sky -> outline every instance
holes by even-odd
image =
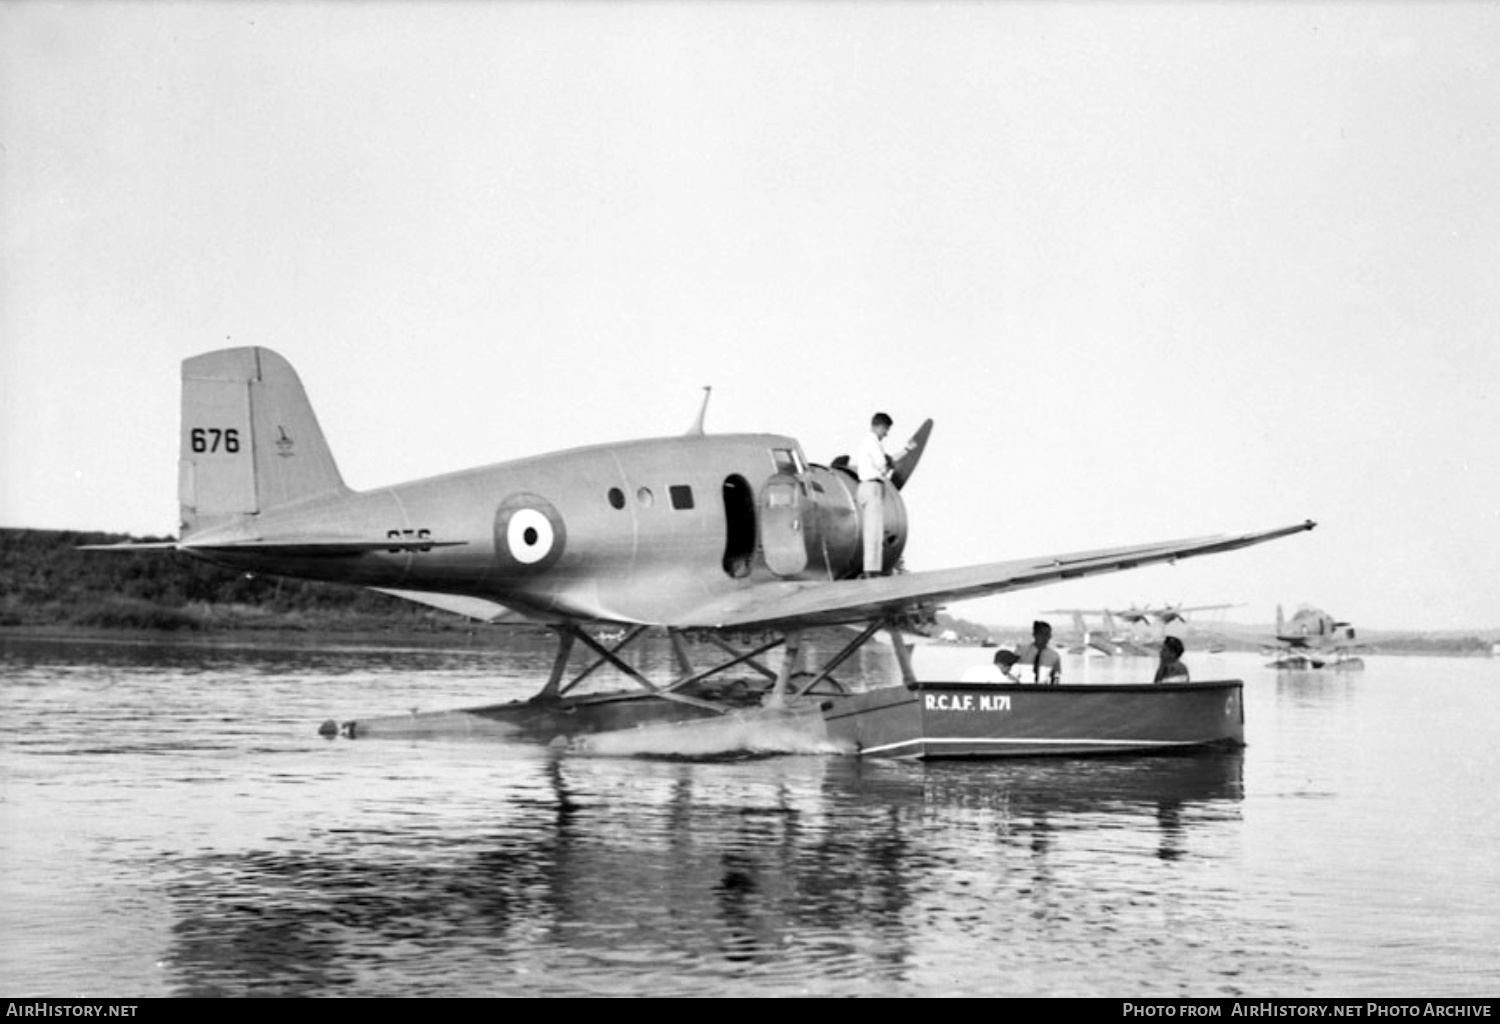
[[[1263,623],[1306,602],[1369,629],[1494,629],[1500,619],[1500,8],[1488,3],[602,3],[9,2],[0,4],[0,527],[174,534],[180,361],[225,345],[268,345],[297,367],[348,484],[367,488],[574,446],[687,431],[709,386],[708,430],[791,433],[817,463],[853,450],[876,409],[891,414],[898,444],[931,416],[933,440],[909,485],[907,567],[920,569],[1317,522],[1316,530],[1252,549],[949,606],[974,622],[1025,623],[1041,608],[1231,603],[1230,620]]]

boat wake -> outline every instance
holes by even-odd
[[[717,718],[668,723],[577,736],[554,744],[568,754],[611,757],[648,756],[702,758],[744,755],[797,754],[833,755],[853,753],[852,747],[829,738],[821,712],[815,705],[785,709],[749,709],[736,711]]]

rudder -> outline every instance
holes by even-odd
[[[284,358],[267,348],[247,347],[212,351],[182,362],[182,415],[180,445],[179,502],[183,536],[289,503],[347,490],[296,372]]]

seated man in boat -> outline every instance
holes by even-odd
[[[1019,682],[1014,670],[1018,657],[1015,652],[1002,648],[997,650],[991,663],[987,665],[975,666],[965,671],[961,679],[962,682],[988,682],[992,683]]]
[[[1056,685],[1061,682],[1061,661],[1059,653],[1049,646],[1052,633],[1050,623],[1039,620],[1033,622],[1032,632],[1033,638],[1032,642],[1021,647],[1016,653],[1023,672],[1030,666],[1031,679],[1026,681]]]
[[[1181,659],[1185,649],[1182,640],[1174,636],[1166,636],[1161,644],[1159,665],[1154,679],[1154,683],[1173,682],[1189,682],[1189,671]]]

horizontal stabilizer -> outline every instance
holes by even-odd
[[[466,545],[467,541],[437,541],[429,539],[394,539],[300,538],[293,540],[242,539],[213,542],[207,541],[128,542],[106,545],[82,545],[77,550],[123,552],[160,550],[237,552],[298,557],[343,557],[379,552],[427,551],[434,548]]]
[[[282,540],[257,539],[213,542],[190,541],[177,545],[181,550],[264,554],[291,557],[346,557],[369,553],[387,552],[426,551],[434,548],[466,545],[466,541],[437,541],[429,539],[391,538],[376,539],[318,538],[299,538]]]

